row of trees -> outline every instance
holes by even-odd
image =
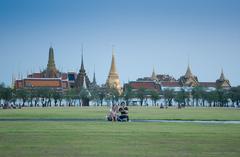
[[[133,99],[138,99],[142,107],[144,100],[148,99],[152,100],[152,105],[157,106],[157,102],[160,101],[166,106],[172,106],[176,104],[180,107],[190,106],[215,107],[236,107],[234,106],[240,107],[239,102],[240,104],[240,86],[236,87],[233,87],[229,89],[224,89],[220,88],[215,90],[206,90],[206,88],[202,87],[195,87],[190,91],[186,90],[183,88],[179,91],[175,91],[172,89],[166,89],[160,92],[148,90],[144,88],[141,88],[136,91],[133,91],[130,86],[126,86],[123,95],[124,100],[129,104],[129,102]]]
[[[32,107],[43,106],[41,107],[62,106],[80,106],[84,104],[84,101],[89,100],[93,101],[98,105],[103,105],[104,100],[114,103],[119,101],[120,97],[120,96],[117,90],[113,89],[106,88],[105,86],[99,87],[97,86],[89,88],[89,92],[85,89],[76,89],[76,88],[63,91],[61,89],[41,88],[15,89],[9,88],[11,87],[7,87],[3,84],[0,84],[0,105],[6,108],[13,106],[17,107],[21,106],[22,107],[28,106]]]
[[[124,92],[120,95],[118,91],[113,88],[108,88],[104,86],[100,87],[94,87],[89,89],[91,96],[87,98],[89,99],[97,105],[103,105],[103,102],[114,103],[124,100],[128,106],[133,100],[138,101],[142,107],[142,105],[148,105],[147,100],[151,100],[153,106],[161,105],[157,102],[162,102],[164,105],[169,106],[176,104],[180,107],[189,106],[203,106],[218,107],[235,106],[239,106],[240,98],[240,87],[233,87],[229,90],[219,89],[212,91],[207,91],[200,87],[196,87],[191,90],[193,91],[187,91],[183,89],[177,92],[173,90],[169,89],[159,92],[141,88],[136,91],[129,86],[125,86]],[[40,106],[44,107],[53,106],[73,106],[82,105],[82,100],[87,97],[87,93],[77,89],[71,89],[64,92],[60,90],[52,89],[41,88],[25,89],[21,89],[15,90],[5,86],[4,84],[0,84],[0,102],[2,106],[9,107],[10,105],[17,106]]]

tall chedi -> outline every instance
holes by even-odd
[[[52,45],[49,49],[49,56],[48,60],[47,69],[43,71],[43,77],[48,78],[56,78],[60,77],[60,73],[57,69],[55,65],[54,55],[54,51],[52,47]]]
[[[153,70],[151,78],[153,81],[158,81],[158,79],[155,72],[155,68],[153,68]]]
[[[122,90],[120,82],[118,72],[117,74],[115,59],[114,50],[112,47],[112,60],[110,69],[107,81],[106,80],[106,85],[111,88],[115,88],[119,93],[122,93]]]

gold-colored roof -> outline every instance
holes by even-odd
[[[112,87],[118,90],[120,94],[121,92],[121,86],[118,73],[117,73],[115,60],[114,49],[112,49],[112,60],[110,69],[107,81],[106,82],[107,86]]]

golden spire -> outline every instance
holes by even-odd
[[[109,74],[117,74],[115,62],[115,59],[114,48],[112,48],[112,59],[111,66]]]
[[[151,78],[153,80],[158,80],[155,72],[155,68],[153,66],[153,70]]]
[[[112,60],[110,69],[107,81],[106,82],[107,86],[113,88],[117,89],[120,94],[121,92],[121,86],[118,73],[117,73],[115,60],[114,49],[113,47],[112,49]]]

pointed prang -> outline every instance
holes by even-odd
[[[157,77],[155,72],[155,68],[153,66],[153,70],[151,78],[153,80],[157,80]]]
[[[226,80],[223,70],[223,69],[222,67],[221,72],[220,79],[218,79],[222,81]]]
[[[52,45],[49,49],[49,54],[48,63],[47,67],[48,69],[53,68],[55,69],[55,64],[54,55],[54,51],[52,47]]]
[[[80,71],[85,71],[84,67],[83,54],[82,52],[81,59],[81,66]]]
[[[185,76],[185,77],[189,77],[192,76],[192,72],[191,71],[189,63],[188,66]]]
[[[115,57],[114,48],[112,48],[112,59],[110,71],[109,73],[113,73],[111,74],[117,73],[116,68],[115,61]]]
[[[94,68],[93,81],[92,83],[95,85],[97,84],[96,79],[95,72],[95,68]]]

